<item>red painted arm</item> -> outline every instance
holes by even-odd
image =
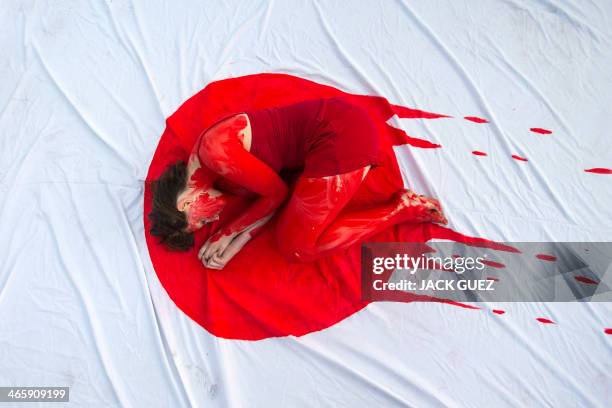
[[[236,235],[263,218],[269,215],[282,204],[288,193],[288,188],[281,178],[273,169],[246,150],[238,138],[234,137],[233,130],[237,132],[245,127],[234,126],[236,121],[229,120],[226,127],[223,122],[219,129],[212,129],[204,134],[200,142],[198,154],[201,163],[214,172],[234,183],[246,188],[259,196],[247,210],[218,232],[223,235]]]

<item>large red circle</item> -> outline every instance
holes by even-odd
[[[177,306],[185,313],[211,333],[222,338],[257,340],[265,338],[291,335],[298,336],[327,328],[365,307],[367,303],[360,298],[360,246],[356,245],[335,255],[310,263],[289,263],[275,250],[273,237],[274,219],[221,271],[205,269],[197,258],[197,251],[211,232],[210,228],[196,234],[196,245],[189,252],[179,253],[168,251],[150,235],[147,215],[151,208],[150,182],[158,177],[167,165],[179,159],[186,159],[196,139],[201,132],[221,117],[250,109],[280,105],[318,97],[341,96],[365,108],[377,124],[382,150],[383,165],[369,172],[352,205],[357,206],[385,201],[403,185],[392,146],[406,143],[423,148],[440,147],[423,140],[409,137],[402,131],[387,124],[387,120],[397,113],[400,117],[435,118],[443,116],[390,104],[384,97],[350,94],[335,88],[286,74],[257,74],[213,82],[188,100],[169,118],[151,163],[145,184],[144,217],[146,240],[154,268],[161,283]],[[392,242],[423,242],[433,236],[448,238],[452,231],[430,225],[398,225],[368,240]],[[241,203],[236,203],[233,210],[239,212]]]

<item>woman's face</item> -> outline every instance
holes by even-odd
[[[204,224],[218,219],[220,213],[225,205],[225,200],[221,192],[212,188],[205,189],[192,186],[188,186],[181,192],[177,198],[177,209],[185,213],[187,218],[188,226],[188,231],[191,232],[201,228]]]

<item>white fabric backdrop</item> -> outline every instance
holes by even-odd
[[[350,92],[385,96],[392,102],[458,117],[433,121],[399,120],[393,122],[413,135],[442,143],[443,149],[421,150],[405,146],[396,149],[409,186],[441,198],[454,228],[468,234],[509,241],[609,241],[612,237],[612,176],[584,173],[584,168],[612,167],[609,133],[612,126],[612,3],[606,0],[392,1],[124,1],[2,0],[0,10],[0,386],[70,385],[72,406],[232,406],[245,407],[298,406],[612,406],[612,338],[602,331],[612,325],[611,304],[504,304],[504,317],[445,305],[377,303],[326,330],[301,337],[250,342],[216,339],[180,312],[160,286],[148,256],[142,224],[143,181],[167,117],[190,96],[213,80],[260,72],[285,72],[329,84]],[[492,123],[481,126],[459,118],[472,115],[488,118]],[[546,138],[529,132],[530,127],[545,127],[555,132]],[[533,318],[546,316],[559,324],[542,326]],[[511,153],[529,157],[529,163],[514,162]],[[473,157],[471,150],[484,150],[488,157]]]

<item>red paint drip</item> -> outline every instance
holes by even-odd
[[[612,335],[612,328],[605,328],[604,331],[604,333],[608,335]]]
[[[604,168],[593,168],[584,170],[586,172],[600,174],[612,174],[612,169]]]
[[[386,204],[404,185],[392,146],[409,143],[414,146],[428,148],[440,146],[423,140],[409,137],[403,130],[387,125],[387,121],[395,114],[403,118],[420,119],[434,119],[448,116],[390,104],[384,97],[350,94],[335,88],[286,74],[257,74],[215,81],[192,97],[170,116],[151,163],[145,184],[144,217],[146,240],[153,266],[162,285],[172,300],[183,312],[213,335],[224,338],[252,340],[291,335],[300,336],[327,328],[356,313],[369,303],[361,299],[360,259],[362,249],[356,244],[322,259],[307,263],[290,263],[279,253],[274,231],[279,219],[274,216],[260,231],[221,271],[206,270],[197,258],[197,251],[207,239],[242,213],[251,201],[248,197],[230,196],[218,220],[195,232],[196,245],[190,251],[180,253],[168,251],[150,233],[150,222],[147,216],[151,209],[151,182],[159,177],[168,164],[187,157],[199,135],[223,117],[248,110],[289,104],[310,99],[339,96],[367,110],[378,131],[381,165],[369,172],[346,210]],[[473,246],[508,252],[521,253],[517,248],[478,237],[470,237],[439,225],[422,222],[396,224],[369,238],[368,242],[426,242],[433,239],[451,240]],[[439,299],[403,294],[399,300],[405,302],[423,300],[450,304],[465,308],[479,310],[475,306]]]
[[[528,160],[529,159],[516,155],[512,155],[512,158],[516,159],[515,160],[527,162]]]
[[[556,261],[557,258],[555,256],[544,254],[537,254],[536,257],[537,258],[541,260],[552,262]]]
[[[398,105],[390,105],[391,111],[396,114],[401,118],[422,119],[452,118],[451,116],[414,109]],[[385,99],[384,102],[388,103]]]
[[[530,128],[530,132],[531,131],[535,133],[542,134],[551,134],[552,132],[552,131],[542,128]]]
[[[540,317],[535,319],[541,323],[546,324],[556,324],[555,322],[549,319],[545,318],[542,318]]]
[[[424,139],[417,138],[406,135],[406,144],[408,144],[415,147],[428,149],[429,148],[439,148],[443,147],[439,144],[436,144],[431,142]]]
[[[574,276],[575,280],[582,283],[592,285],[596,285],[600,283],[596,281],[584,276]]]
[[[420,119],[427,119],[450,118],[450,116],[446,115],[409,108],[398,105],[389,105],[391,112],[401,118]],[[405,139],[402,144],[408,144],[414,147],[423,148],[439,148],[442,146],[421,138],[418,138],[407,135],[403,130],[395,128],[389,125],[387,125],[392,131],[402,135]],[[371,97],[373,101],[379,101],[375,97]],[[385,99],[380,98],[380,102],[384,101],[388,103]]]
[[[489,121],[485,119],[479,117],[471,116],[465,116],[464,119],[472,122],[481,124],[484,123],[489,123]]]
[[[476,151],[472,151],[472,154],[479,156],[487,156],[487,154],[481,151],[480,151],[474,150]]]
[[[487,260],[482,260],[482,263],[488,266],[490,266],[496,268],[505,268],[505,265],[501,263],[493,261]]]
[[[504,310],[498,309],[493,309],[492,312],[499,315],[502,315],[506,313]]]

